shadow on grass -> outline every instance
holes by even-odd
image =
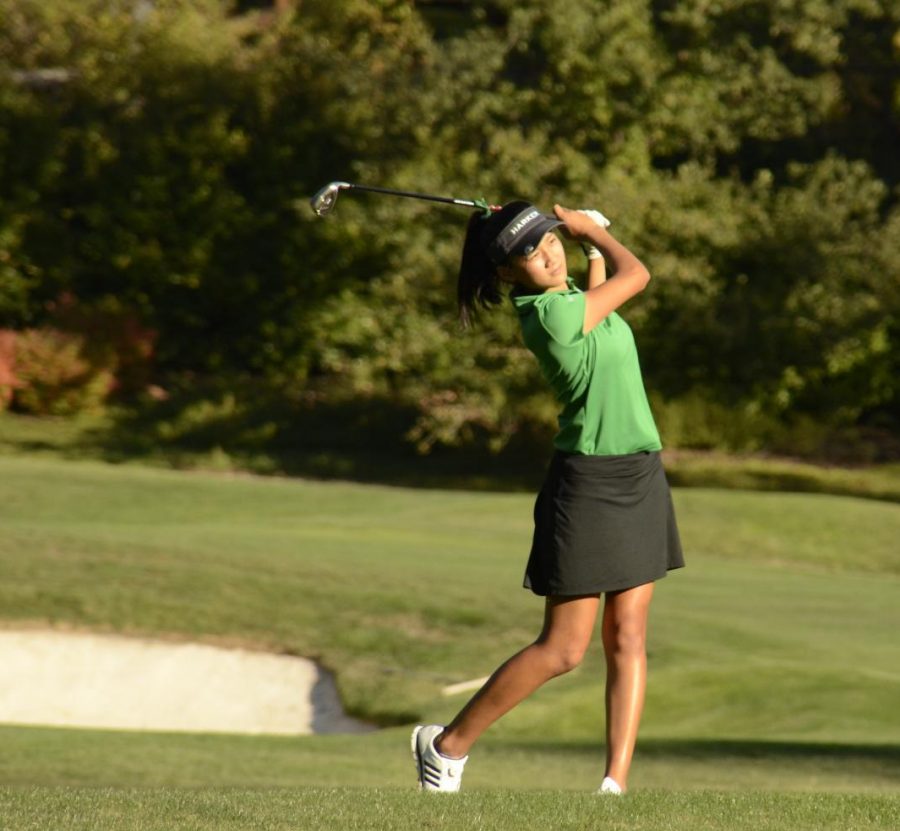
[[[245,471],[254,473],[348,480],[407,486],[474,489],[533,490],[540,484],[552,448],[546,437],[539,441],[531,437],[516,437],[501,453],[490,453],[483,445],[467,449],[435,448],[426,455],[418,452],[406,436],[414,428],[416,411],[382,398],[311,406],[289,402],[284,396],[261,393],[239,397],[231,391],[213,395],[206,393],[183,393],[166,400],[116,412],[110,420],[86,432],[72,449],[75,454],[88,454],[113,463],[142,460],[184,468]]]
[[[703,487],[803,493],[823,493],[861,497],[900,503],[900,483],[895,471],[894,476],[879,481],[867,476],[864,469],[841,469],[816,466],[808,463],[779,460],[727,458],[718,453],[704,460],[700,454],[685,454],[676,452],[666,461],[667,477],[671,485],[678,487]],[[882,470],[888,470],[890,466],[883,466]]]
[[[640,743],[640,754],[648,759],[657,756],[674,756],[708,762],[721,758],[734,758],[750,760],[771,758],[792,759],[823,759],[840,760],[848,764],[861,759],[891,766],[900,774],[900,746],[891,745],[817,743],[740,740],[649,740]]]
[[[552,449],[552,432],[517,433],[501,452],[490,452],[487,434],[474,436],[464,448],[433,447],[420,454],[409,438],[419,415],[416,409],[384,397],[325,402],[252,383],[208,384],[172,389],[167,400],[143,400],[139,405],[115,410],[93,420],[11,419],[0,437],[0,448],[22,453],[48,453],[74,459],[92,458],[114,463],[137,461],[173,468],[349,480],[411,487],[535,492],[540,486]],[[663,452],[668,478],[674,486],[826,493],[900,502],[900,465],[884,465],[872,470],[830,468],[789,460],[676,450]]]
[[[883,770],[885,777],[892,778],[900,785],[900,746],[895,745],[794,742],[766,740],[708,739],[647,739],[638,741],[636,757],[645,762],[723,764],[735,762],[778,761],[789,764],[845,766],[849,770],[858,764],[876,765]],[[544,742],[508,740],[499,740],[494,743],[503,746],[504,750],[518,750],[552,755],[596,757],[600,748],[598,741]]]
[[[706,790],[729,791],[800,791],[825,793],[900,792],[900,746],[856,743],[720,739],[639,739],[629,784],[636,790],[656,789],[685,791]],[[493,740],[479,748],[493,765],[515,765],[519,761],[524,769],[538,756],[545,771],[571,771],[573,781],[589,770],[591,782],[598,782],[603,769],[605,749],[599,736],[594,742],[541,742]]]

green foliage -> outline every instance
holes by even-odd
[[[622,310],[636,331],[648,385],[667,401],[705,402],[743,414],[727,427],[673,432],[674,441],[726,447],[769,446],[815,421],[823,431],[805,450],[815,455],[849,428],[896,432],[900,287],[900,162],[894,148],[900,120],[900,16],[889,0],[787,3],[776,0],[589,0],[472,2],[452,11],[392,0],[308,1],[262,26],[216,0],[121,4],[53,0],[0,0],[0,324],[17,328],[48,324],[59,296],[69,293],[90,309],[116,306],[158,335],[155,366],[166,384],[174,376],[251,374],[272,389],[333,404],[352,400],[389,400],[418,416],[405,438],[421,451],[461,444],[499,449],[521,434],[551,435],[556,411],[506,309],[464,334],[454,322],[453,286],[465,215],[454,209],[361,194],[343,197],[335,217],[313,218],[305,199],[328,180],[343,179],[429,192],[598,207],[613,217],[615,233],[647,262],[654,277],[649,290]]]

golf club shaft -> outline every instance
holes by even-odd
[[[328,184],[318,191],[310,200],[310,204],[314,212],[321,217],[329,215],[334,209],[339,193],[343,190],[358,190],[430,201],[469,207],[479,208],[487,214],[500,210],[500,206],[490,205],[483,199],[460,199],[372,186],[358,185],[342,181],[335,181]]]
[[[444,203],[473,207],[480,207],[479,204],[472,200],[460,199],[406,191],[354,184],[349,184],[350,189],[372,192]]]

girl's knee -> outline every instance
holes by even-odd
[[[622,623],[608,627],[604,634],[604,645],[607,653],[631,656],[639,656],[644,654],[646,649],[646,627],[638,624]]]
[[[577,668],[582,663],[586,650],[586,646],[570,644],[557,646],[546,643],[538,643],[537,645],[543,652],[551,675],[555,676],[564,674]]]

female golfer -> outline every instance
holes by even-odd
[[[646,680],[646,629],[654,581],[684,564],[670,494],[660,458],[661,443],[645,394],[633,334],[616,310],[646,286],[651,276],[639,259],[609,234],[603,214],[554,207],[555,216],[544,215],[528,202],[512,202],[490,216],[474,215],[468,226],[457,287],[461,317],[468,322],[477,308],[500,304],[507,285],[527,344],[562,405],[553,458],[535,505],[535,530],[523,586],[546,598],[543,627],[537,640],[502,664],[448,726],[426,725],[415,728],[411,742],[421,788],[431,791],[457,792],[470,748],[490,725],[551,678],[578,667],[590,642],[603,595],[601,632],[606,659],[606,771],[598,792],[620,794],[625,791],[643,705]],[[555,228],[584,246],[589,258],[588,288],[582,292],[568,277],[566,255]],[[613,274],[607,281],[605,260]]]

